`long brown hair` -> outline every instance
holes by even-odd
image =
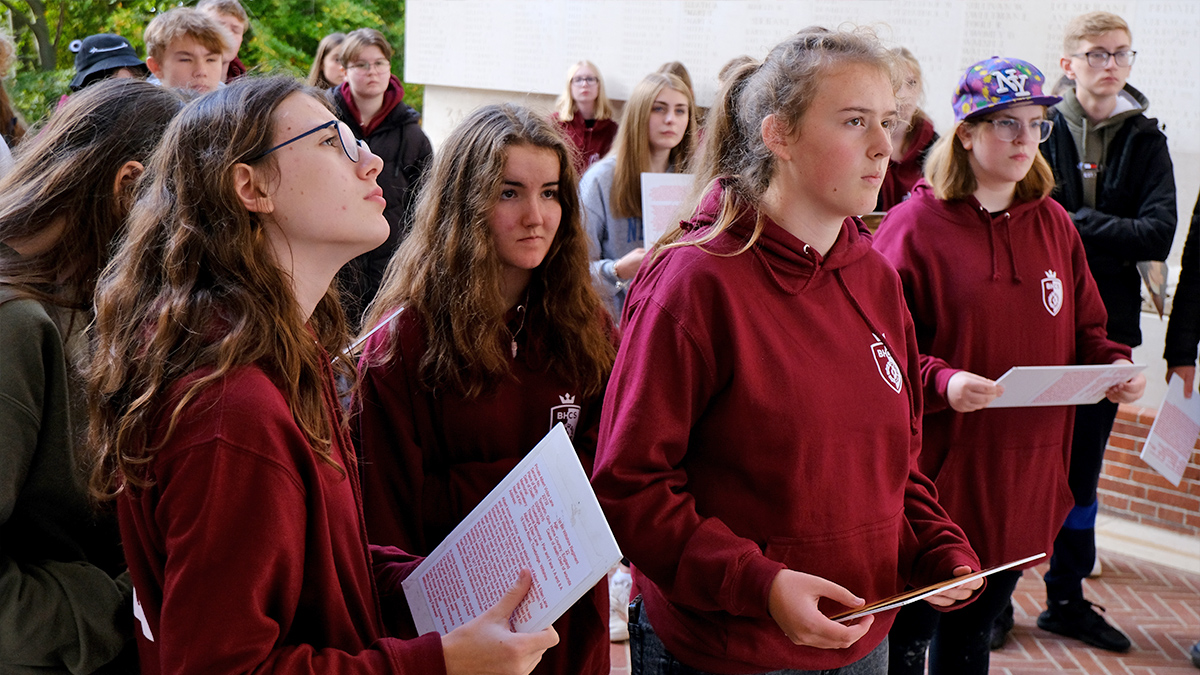
[[[649,123],[655,99],[663,89],[672,89],[686,96],[689,109],[688,121],[680,141],[669,153],[669,165],[679,172],[686,171],[692,157],[697,133],[697,113],[691,88],[675,75],[668,73],[653,73],[645,77],[634,89],[625,107],[613,153],[616,158],[610,199],[614,215],[618,217],[642,217],[641,173],[650,170],[651,152],[649,134]]]
[[[835,67],[855,63],[876,67],[895,83],[891,55],[868,27],[833,31],[819,27],[810,27],[802,30],[774,47],[762,62],[748,61],[735,68],[723,82],[714,105],[707,114],[702,152],[693,165],[696,190],[690,201],[697,206],[705,194],[720,180],[724,188],[720,213],[705,234],[697,238],[678,241],[683,232],[678,228],[668,232],[659,243],[659,251],[675,246],[692,245],[702,246],[712,241],[736,221],[743,211],[756,205],[774,177],[775,158],[762,137],[762,122],[768,115],[775,115],[788,135],[796,133],[804,115],[817,95],[822,82]],[[760,236],[763,225],[760,219],[742,251],[748,250]]]
[[[336,85],[326,79],[323,69],[324,62],[329,53],[340,49],[346,38],[346,33],[335,32],[327,35],[321,40],[317,48],[314,60],[306,81],[308,85],[322,89],[328,89]],[[340,65],[340,54],[338,61]]]
[[[324,402],[328,353],[339,353],[348,338],[345,319],[332,286],[305,325],[288,277],[275,260],[257,215],[248,211],[235,191],[234,166],[254,159],[273,144],[276,108],[289,96],[299,93],[326,104],[322,93],[288,77],[242,79],[191,102],[172,123],[146,169],[145,186],[130,215],[128,237],[102,275],[97,295],[97,350],[89,373],[90,442],[98,456],[90,487],[98,498],[112,498],[127,488],[149,485],[147,466],[170,437],[183,409],[206,387],[241,365],[256,364],[282,388],[297,424],[321,459],[336,466],[329,454],[336,421],[327,418]],[[155,445],[150,442],[165,408],[173,400],[166,432]],[[172,384],[200,370],[204,371],[175,399],[170,392]],[[272,154],[257,163],[278,172]]]
[[[69,309],[90,311],[98,275],[107,261],[133,201],[133,184],[117,193],[114,189],[119,170],[129,161],[146,162],[170,121],[184,104],[177,92],[134,79],[109,79],[95,84],[72,96],[62,108],[56,111],[39,134],[24,145],[12,170],[0,182],[0,241],[10,242],[41,236],[56,228],[62,228],[44,250],[15,257],[0,258],[0,282],[13,287],[19,295]]]
[[[417,202],[413,229],[389,264],[380,292],[368,311],[367,330],[376,326],[388,313],[401,306],[423,318],[427,332],[427,349],[418,367],[425,386],[471,398],[479,395],[510,374],[509,356],[500,335],[507,335],[503,317],[508,309],[501,293],[501,266],[488,223],[499,197],[509,148],[522,145],[551,150],[559,160],[558,198],[563,210],[559,227],[544,261],[534,270],[529,286],[529,324],[539,326],[541,355],[547,369],[574,381],[589,395],[600,392],[615,359],[615,349],[603,323],[605,309],[591,282],[586,235],[582,227],[576,176],[568,143],[556,126],[525,108],[506,104],[482,107],[469,115],[453,130],[438,153]],[[392,356],[384,354],[377,362],[384,362]]]

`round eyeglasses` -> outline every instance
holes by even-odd
[[[1015,141],[1021,135],[1022,129],[1028,128],[1031,135],[1040,143],[1048,139],[1053,128],[1053,121],[1044,119],[1032,120],[1027,125],[1017,120],[1009,118],[985,120],[991,123],[997,137],[1001,140],[1007,142]]]
[[[345,154],[352,162],[357,163],[361,157],[360,148],[369,151],[369,147],[365,141],[357,139],[346,124],[338,120],[332,120],[272,147],[247,161],[254,162],[277,150],[306,137],[333,126],[337,131],[339,142]]]

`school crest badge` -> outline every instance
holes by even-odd
[[[1057,316],[1062,308],[1064,299],[1063,290],[1063,284],[1054,271],[1048,270],[1045,276],[1041,281],[1042,300],[1045,308],[1051,316]]]
[[[879,373],[884,382],[897,393],[901,393],[903,382],[901,370],[880,336],[873,336],[878,340],[871,345],[872,354]]]
[[[561,405],[555,406],[551,408],[551,415],[550,428],[561,422],[564,426],[569,437],[573,439],[578,422],[581,408],[575,404],[575,398],[569,394],[559,396]]]

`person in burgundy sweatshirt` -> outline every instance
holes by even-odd
[[[912,189],[922,176],[922,169],[927,153],[938,137],[932,122],[924,111],[919,107],[924,97],[922,72],[918,61],[906,47],[894,47],[891,51],[895,59],[895,66],[900,83],[897,95],[901,120],[904,124],[897,125],[892,137],[893,148],[887,172],[874,211],[886,211],[909,197]]]
[[[380,328],[369,337],[360,364],[359,406],[354,424],[363,460],[364,512],[370,540],[420,554],[429,554],[558,422],[564,423],[586,472],[591,473],[602,393],[616,352],[612,325],[589,276],[588,252],[569,147],[551,122],[521,106],[493,105],[474,110],[447,138],[419,198],[412,232],[393,260],[366,325]],[[566,675],[609,675],[608,586],[601,582],[554,624],[562,642],[547,652],[535,673]]]
[[[605,92],[603,77],[595,64],[585,59],[570,65],[565,88],[556,101],[552,118],[568,137],[574,147],[572,158],[577,175],[581,175],[594,163],[608,154],[612,147],[618,130],[618,122],[614,119],[616,112]]]
[[[291,673],[527,673],[556,638],[552,629],[533,634],[512,633],[508,618],[530,585],[527,573],[492,609],[444,637],[432,633],[407,641],[394,636],[414,634],[399,583],[420,560],[395,548],[369,546],[362,519],[358,467],[336,395],[330,358],[347,343],[347,330],[330,283],[344,262],[384,240],[389,231],[376,178],[383,164],[338,121],[324,100],[292,78],[245,78],[187,106],[171,125],[148,165],[145,192],[132,211],[128,236],[101,280],[97,302],[97,353],[88,373],[91,405],[90,439],[99,456],[91,486],[98,497],[114,499],[134,589],[133,609],[142,673],[286,672]]]
[[[965,532],[986,568],[1049,550],[1074,500],[1066,482],[1074,408],[1063,406],[984,410],[1003,390],[993,381],[1013,366],[1127,363],[1131,350],[1107,338],[1105,310],[1090,273],[1080,238],[1063,208],[1047,197],[1053,186],[1052,172],[1037,148],[1050,134],[1045,108],[1061,99],[1042,93],[1043,74],[1024,60],[994,57],[969,67],[954,94],[955,128],[935,145],[911,198],[888,212],[877,233],[874,247],[897,267],[916,328],[926,406],[920,468],[935,481],[941,503]],[[1019,569],[994,574],[977,603],[941,617],[916,604],[901,610],[892,633],[892,673],[923,673],[929,646],[929,673],[986,674],[992,627],[1020,577]],[[1128,402],[1140,397],[1146,380],[1140,375],[1108,391],[1110,400]]]
[[[978,562],[961,531],[937,504],[933,487],[916,469],[922,406],[914,331],[895,271],[870,245],[865,226],[851,215],[870,211],[887,165],[896,106],[887,52],[869,31],[804,30],[774,48],[762,63],[743,64],[728,78],[707,117],[705,162],[696,174],[708,190],[673,242],[650,254],[633,283],[623,316],[622,343],[606,394],[593,485],[622,549],[633,563],[635,586],[643,595],[629,615],[633,673],[887,672],[886,638],[894,610],[842,625],[824,615],[897,594],[909,581],[920,586],[978,570]],[[982,581],[929,599],[945,606],[968,599]]]

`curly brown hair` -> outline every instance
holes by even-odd
[[[102,500],[149,484],[147,465],[173,432],[182,410],[206,387],[240,366],[255,364],[282,387],[295,421],[321,459],[336,467],[329,453],[337,420],[328,419],[324,402],[328,354],[340,352],[348,338],[346,322],[332,285],[305,323],[287,275],[274,259],[257,214],[248,211],[235,190],[234,167],[254,160],[273,144],[276,108],[292,94],[308,95],[327,106],[322,93],[288,77],[246,78],[192,101],[172,123],[146,169],[145,186],[130,215],[127,238],[101,276],[96,303],[97,350],[88,374],[90,423],[89,440],[97,461],[91,480],[91,491]],[[149,442],[171,400],[168,428],[155,446]],[[202,373],[176,399],[171,385],[198,372]],[[256,162],[268,172],[279,170],[271,154]]]
[[[421,316],[428,332],[427,349],[419,366],[424,386],[472,398],[481,394],[510,374],[510,361],[504,344],[506,304],[501,293],[501,267],[489,226],[489,217],[500,196],[508,148],[523,145],[552,150],[559,160],[558,195],[562,214],[557,233],[543,262],[533,272],[529,285],[529,324],[540,326],[542,355],[549,370],[578,383],[588,395],[601,392],[615,357],[615,348],[603,318],[606,312],[590,278],[587,236],[583,230],[575,172],[568,143],[557,126],[525,108],[508,104],[481,107],[469,115],[453,130],[436,156],[417,203],[413,229],[390,263],[379,294],[368,311],[367,328],[373,327],[401,305]],[[377,362],[384,362],[392,355],[384,353]]]

